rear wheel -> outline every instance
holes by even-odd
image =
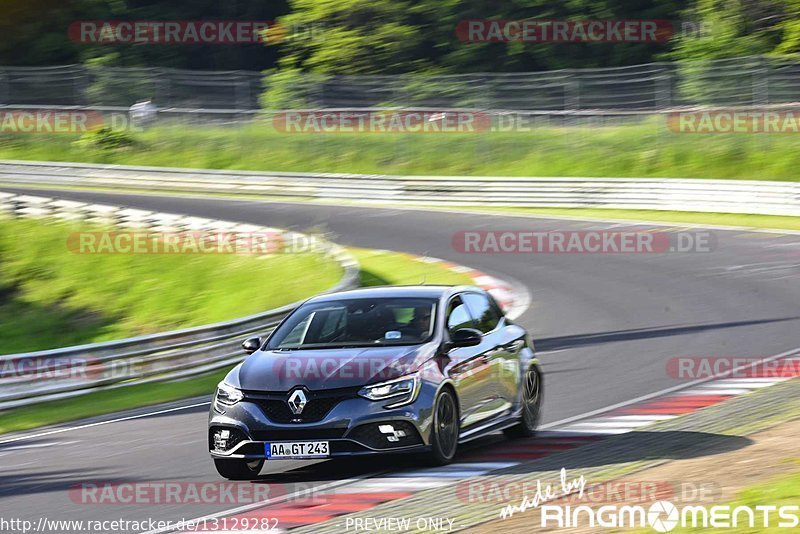
[[[534,368],[529,370],[526,374],[523,386],[522,412],[522,416],[519,423],[502,431],[508,438],[518,438],[531,437],[535,435],[539,419],[542,396],[542,385],[541,376],[537,370]]]
[[[264,460],[247,461],[240,459],[214,459],[215,466],[219,474],[223,477],[230,480],[250,480],[256,478],[259,474],[264,464]]]
[[[450,463],[455,455],[458,443],[459,427],[458,412],[455,397],[449,389],[442,389],[434,404],[434,416],[431,440],[432,449],[429,458],[429,463],[433,465],[444,465]]]

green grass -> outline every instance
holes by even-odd
[[[47,222],[36,220],[1,220],[0,225],[0,353],[7,354],[115,339],[232,319],[271,309],[299,300],[334,286],[342,276],[342,269],[335,261],[318,254],[275,254],[268,256],[221,254],[80,254],[68,250],[67,239],[76,232],[99,229],[80,224]]]
[[[725,533],[740,534],[755,532],[786,532],[791,529],[777,527],[778,522],[787,520],[779,517],[776,511],[770,513],[770,528],[763,528],[761,514],[754,507],[761,505],[766,505],[779,507],[792,505],[796,506],[800,500],[800,469],[796,469],[796,465],[800,462],[800,458],[794,458],[795,468],[792,472],[762,483],[749,487],[738,494],[736,500],[730,503],[718,503],[722,504],[729,504],[732,511],[736,506],[747,506],[754,510],[756,531],[747,527],[747,515],[743,512],[738,515],[739,521],[745,523],[733,528],[724,528]],[[677,534],[685,532],[707,532],[709,528],[684,528],[679,526],[670,532]],[[799,512],[795,511],[790,513],[797,516]],[[641,532],[652,532],[652,530],[642,530]],[[787,468],[792,468],[791,464],[787,464]],[[710,510],[710,504],[705,507]]]
[[[218,169],[442,175],[510,176],[663,177],[751,179],[800,181],[800,151],[796,150],[797,136],[790,134],[756,135],[728,134],[680,134],[667,130],[664,119],[652,118],[639,123],[621,126],[568,127],[540,126],[528,132],[464,134],[288,134],[275,131],[267,119],[236,127],[188,127],[177,124],[166,124],[145,132],[132,134],[134,145],[113,149],[102,149],[68,134],[0,136],[0,158],[192,167]]]
[[[495,211],[503,213],[526,215],[524,214],[558,217],[572,217],[604,219],[617,219],[703,225],[740,226],[744,227],[795,230],[800,230],[800,217],[763,215],[670,211],[650,210],[594,209],[572,208],[532,208],[498,207],[487,206],[483,207],[465,208],[486,211]]]
[[[361,249],[350,249],[361,265],[361,286],[396,285],[435,284],[454,285],[472,285],[472,280],[469,276],[446,269],[435,263],[427,263],[419,261],[408,255],[400,253]]]
[[[213,394],[216,386],[225,376],[228,370],[221,370],[183,380],[137,385],[96,392],[64,400],[43,403],[24,408],[19,408],[2,412],[0,419],[0,434],[19,431],[116,412],[189,398]]]
[[[0,412],[0,434],[82,419],[110,413],[182,399],[211,394],[218,382],[223,379],[228,370],[222,370],[185,380],[132,386],[87,394],[70,399],[42,403],[27,407]],[[411,284],[417,284],[423,279],[430,284],[469,284],[472,280],[468,276],[445,269],[440,265],[420,262],[407,254],[359,249],[351,249],[352,253],[357,257],[362,267],[361,282],[363,286]],[[244,298],[252,294],[252,283],[247,285],[248,291]],[[293,275],[297,277],[305,276],[303,272],[297,271]],[[37,327],[31,324],[31,330]]]

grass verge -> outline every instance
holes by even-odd
[[[359,249],[350,249],[350,252],[358,259],[361,269],[361,285],[366,287],[384,285],[405,285],[428,284],[461,285],[472,285],[472,279],[465,274],[446,269],[435,263],[427,263],[420,261],[413,256],[401,253],[375,250]]]
[[[796,506],[800,498],[800,469],[795,465],[793,472],[778,477],[749,487],[739,493],[736,499],[728,504],[732,512],[739,506],[749,507],[755,513],[755,526],[757,530],[750,528],[748,524],[749,519],[746,512],[739,513],[737,518],[740,523],[736,526],[732,526],[733,517],[722,519],[731,523],[731,527],[725,529],[725,533],[742,534],[754,532],[787,532],[787,527],[779,528],[778,523],[784,523],[791,524],[789,517],[779,517],[777,511],[771,511],[770,516],[770,527],[764,527],[761,513],[757,511],[756,506],[773,506],[779,509],[784,506]],[[679,526],[671,531],[675,534],[695,532],[707,532],[709,528],[699,527],[695,528]],[[653,532],[642,530],[641,532]]]
[[[649,210],[597,209],[569,208],[538,208],[488,207],[471,207],[463,208],[485,211],[495,211],[500,213],[526,215],[551,216],[555,218],[562,217],[572,217],[592,219],[612,219],[698,225],[734,226],[767,229],[788,230],[800,230],[800,217],[764,215],[671,211]]]
[[[27,407],[0,412],[0,434],[24,430],[152,405],[210,394],[229,371],[225,369],[183,380],[131,386],[91,393],[70,399],[42,403]],[[444,284],[455,285],[472,283],[467,275],[445,269],[441,265],[421,262],[408,254],[362,249],[351,249],[362,266],[361,286],[417,284],[424,278],[427,284]],[[303,276],[298,271],[294,276]]]
[[[536,126],[529,131],[455,134],[287,134],[276,131],[268,120],[260,120],[244,126],[230,127],[165,124],[144,132],[131,134],[131,142],[118,145],[103,144],[99,136],[97,142],[61,134],[0,136],[0,158],[192,167],[214,169],[395,174],[499,176],[673,177],[799,181],[800,156],[793,135],[683,134],[671,132],[662,118],[652,118],[639,123],[617,126]]]
[[[341,279],[342,267],[335,261],[320,254],[275,254],[267,256],[227,254],[174,254],[76,253],[67,244],[79,232],[97,231],[102,228],[82,224],[18,219],[0,221],[0,352],[7,354],[109,340],[232,319],[271,309],[300,300],[331,287]]]

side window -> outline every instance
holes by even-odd
[[[468,307],[470,312],[475,319],[477,324],[477,328],[484,333],[490,332],[496,328],[501,318],[494,306],[492,306],[489,300],[485,295],[474,293],[467,293],[462,296]]]
[[[448,308],[447,327],[449,332],[451,333],[461,328],[473,328],[474,326],[472,318],[466,305],[462,302],[461,298],[457,297],[449,303]]]

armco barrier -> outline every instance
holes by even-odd
[[[26,353],[0,356],[0,410],[50,400],[67,398],[100,388],[112,388],[191,376],[234,365],[246,357],[239,345],[245,337],[268,333],[296,304],[226,322],[115,341]],[[52,217],[64,219],[81,219],[115,225],[120,227],[148,229],[159,232],[185,231],[264,232],[281,232],[286,240],[306,236],[293,232],[236,223],[101,205],[87,204],[43,197],[0,193],[0,215],[30,217]],[[344,267],[344,276],[330,292],[358,287],[359,271],[356,260],[336,245],[318,239],[319,250],[330,255]]]
[[[792,182],[662,178],[549,178],[399,176],[311,173],[227,171],[67,163],[0,161],[0,184],[74,187],[239,195],[384,202],[395,204],[527,206],[533,207],[605,208],[693,211],[800,216],[800,184]]]

